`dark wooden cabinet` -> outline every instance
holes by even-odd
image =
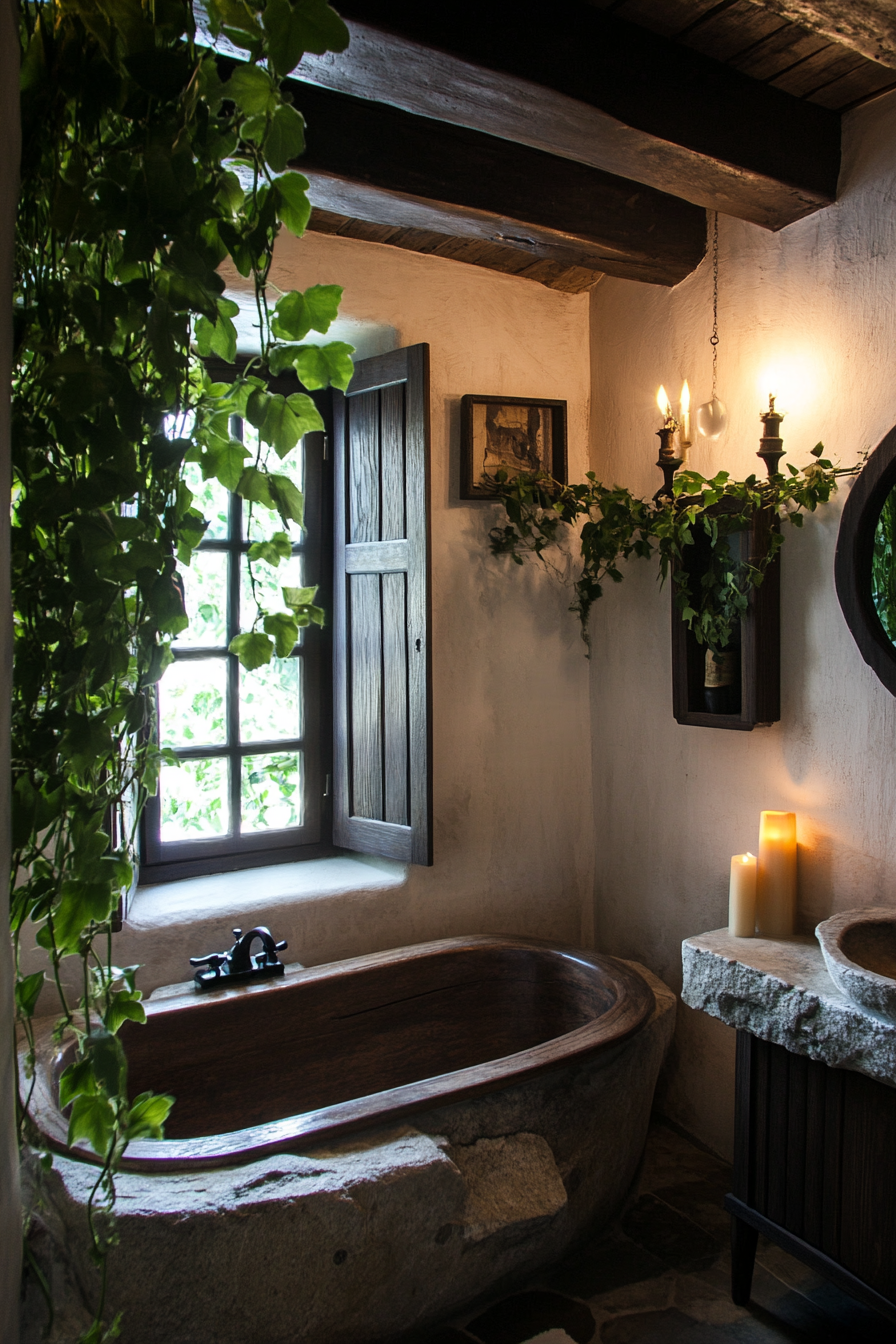
[[[677,721],[682,724],[734,730],[749,731],[758,725],[780,720],[780,556],[770,566],[761,585],[752,592],[748,613],[741,622],[740,637],[741,692],[739,713],[708,713],[703,704],[704,675],[706,646],[698,643],[681,618],[673,596],[672,619],[673,712]],[[768,532],[778,524],[776,516],[766,510],[755,513],[750,528],[730,535],[730,543],[737,557],[745,560],[765,552]],[[695,535],[689,567],[696,577],[704,567],[709,551],[709,538],[701,533]]]
[[[834,1069],[739,1031],[737,1041],[735,1157],[732,1192],[725,1201],[732,1218],[732,1297],[740,1305],[749,1299],[757,1238],[760,1232],[896,1324],[896,1089],[851,1070]]]

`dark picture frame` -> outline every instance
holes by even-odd
[[[466,394],[461,398],[461,465],[460,498],[466,500],[487,500],[493,496],[479,484],[483,472],[492,475],[501,467],[512,477],[523,472],[544,471],[563,484],[567,483],[567,402],[563,400]]]

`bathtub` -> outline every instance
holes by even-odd
[[[109,1262],[109,1302],[125,1312],[124,1344],[149,1344],[162,1337],[185,1344],[363,1344],[424,1324],[557,1257],[582,1233],[613,1217],[631,1184],[643,1147],[656,1077],[673,1028],[674,996],[644,968],[600,955],[522,938],[477,936],[442,940],[308,969],[290,967],[283,979],[196,995],[186,985],[155,992],[148,1003],[146,1027],[125,1026],[130,1092],[167,1091],[178,1098],[162,1141],[131,1144],[118,1179],[119,1244]],[[76,1283],[87,1289],[91,1275],[83,1244],[83,1206],[95,1177],[92,1154],[66,1148],[66,1124],[55,1103],[55,1080],[66,1061],[43,1036],[35,1089],[35,1115],[46,1144],[58,1154],[44,1199]]]

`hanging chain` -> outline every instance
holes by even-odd
[[[716,399],[717,371],[717,356],[719,340],[718,331],[718,212],[714,211],[713,217],[712,256],[713,280],[713,328],[710,340],[713,350],[712,375],[712,398]]]

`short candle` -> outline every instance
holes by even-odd
[[[729,934],[739,937],[752,937],[755,931],[756,915],[757,857],[748,852],[744,854],[732,856],[730,867],[729,900]]]
[[[797,860],[796,819],[795,813],[778,811],[762,811],[760,822],[757,886],[757,928],[760,936],[775,938],[791,936],[794,931],[796,900]]]

